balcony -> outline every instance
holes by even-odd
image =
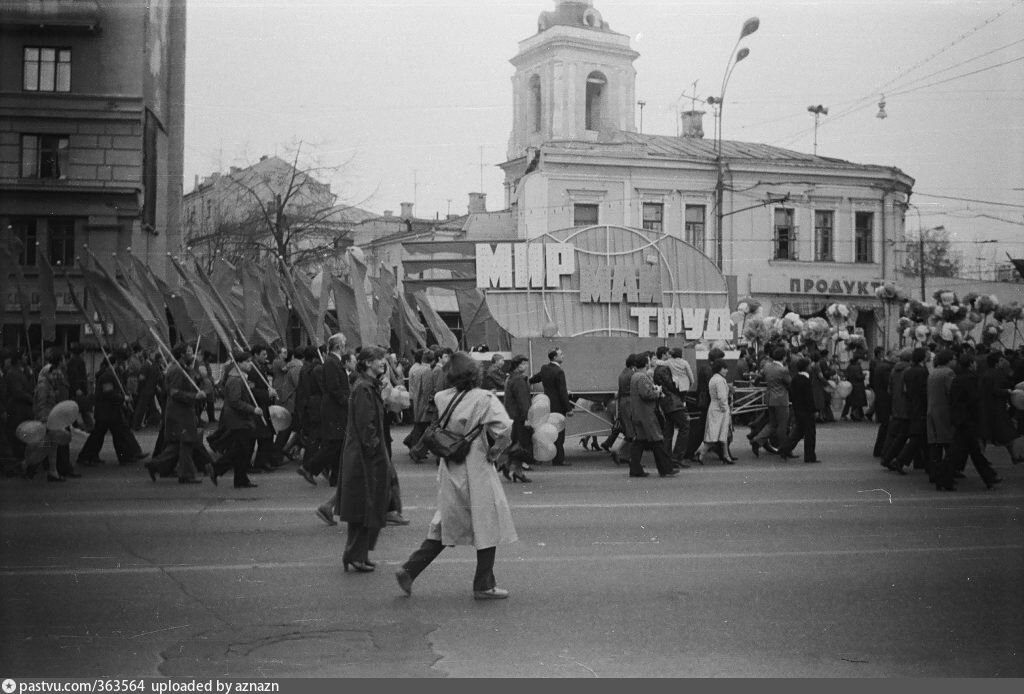
[[[96,33],[100,30],[101,11],[97,0],[0,0],[0,28],[26,28],[75,30]]]

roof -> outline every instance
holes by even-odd
[[[546,147],[571,149],[604,150],[611,155],[617,149],[625,154],[652,159],[679,159],[700,162],[714,163],[717,159],[716,142],[712,139],[648,134],[620,131],[610,138],[596,143],[566,142],[549,142]],[[746,161],[771,164],[812,166],[821,169],[860,171],[870,170],[902,173],[896,167],[855,163],[840,159],[805,153],[764,144],[724,140],[720,142],[722,158],[734,162]]]

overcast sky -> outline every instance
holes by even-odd
[[[594,4],[614,31],[629,35],[638,57],[636,99],[644,101],[643,132],[676,135],[677,110],[691,107],[684,95],[715,96],[744,19],[757,15],[761,28],[742,42],[751,52],[729,79],[724,116],[724,138],[813,152],[814,122],[806,107],[821,104],[830,108],[818,131],[818,154],[862,163],[895,166],[916,179],[907,229],[945,225],[971,276],[1006,255],[1024,256],[1024,32],[1024,0],[774,0],[642,1],[597,0]],[[323,164],[341,167],[336,176],[325,176],[341,200],[378,213],[414,201],[417,217],[466,212],[468,192],[485,191],[491,211],[504,207],[501,170],[511,127],[511,64],[519,41],[534,35],[539,12],[554,9],[555,0],[301,0],[190,0],[188,6],[185,191],[193,189],[194,177],[256,162],[262,154],[287,155],[298,141]],[[888,119],[875,118],[884,92]],[[714,131],[709,111],[704,132]]]

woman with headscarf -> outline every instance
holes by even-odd
[[[358,572],[374,571],[375,563],[369,560],[368,552],[374,549],[379,532],[385,525],[390,502],[391,472],[386,440],[384,403],[381,394],[381,378],[387,370],[386,352],[377,346],[361,349],[357,356],[355,381],[352,386],[347,415],[347,422],[340,474],[340,517],[348,526],[348,536],[342,559],[345,572],[350,566]]]
[[[474,545],[478,554],[473,586],[474,599],[505,599],[509,594],[507,590],[497,587],[493,571],[497,545],[515,542],[517,538],[508,503],[494,465],[510,442],[512,420],[493,391],[481,389],[478,364],[465,352],[456,352],[449,363],[448,388],[437,393],[434,398],[438,413],[443,413],[453,404],[446,429],[457,435],[467,435],[480,426],[464,462],[448,461],[442,458],[438,470],[437,509],[429,526],[427,537],[396,574],[397,582],[406,595],[411,595],[412,582],[447,546]]]

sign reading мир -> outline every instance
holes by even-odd
[[[622,263],[615,265],[595,265],[579,269],[580,303],[639,304],[630,308],[630,315],[638,320],[637,337],[650,337],[653,322],[659,338],[684,333],[687,339],[727,339],[733,336],[728,309],[692,309],[642,305],[662,303],[661,271],[656,265]],[[571,276],[577,273],[575,245],[566,243],[499,243],[476,245],[476,282],[478,288],[487,290],[543,288],[558,290],[562,276]]]

